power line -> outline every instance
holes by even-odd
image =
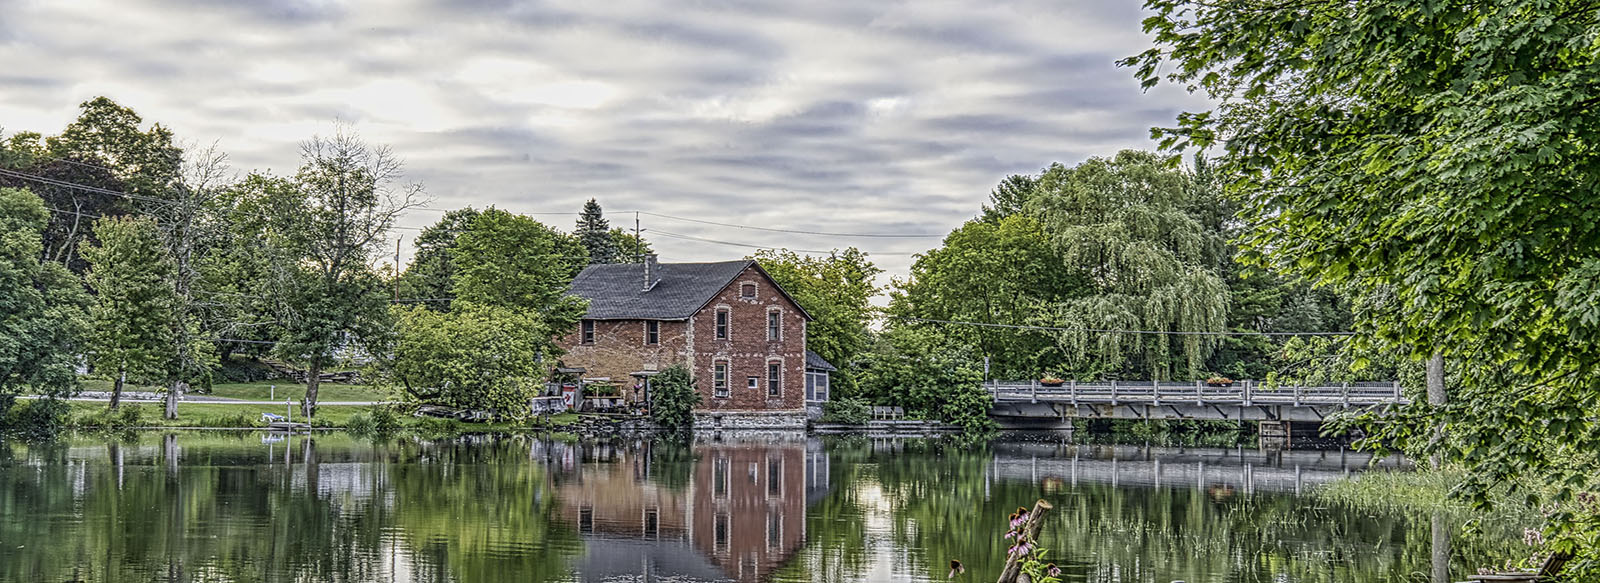
[[[147,196],[128,193],[65,181],[8,169],[0,168],[0,176],[8,176],[25,180],[29,180],[45,184],[112,196],[117,196],[131,199],[170,204],[170,200]]]
[[[648,232],[672,238],[690,240],[733,246],[760,249],[783,249],[803,253],[815,253],[824,254],[834,252],[838,249],[825,250],[803,249],[795,249],[782,246],[768,245],[760,245],[710,239],[659,230],[653,230]],[[891,256],[904,255],[911,255],[915,253],[893,252],[884,252],[880,253],[869,253],[869,255]]]
[[[1312,337],[1327,336],[1356,336],[1355,332],[1247,332],[1185,331],[1167,331],[1077,328],[1003,324],[963,321],[956,321],[907,317],[902,320],[917,322],[1028,330],[1074,332],[1188,336],[1308,336]]]
[[[841,233],[762,227],[726,223],[697,219],[644,211],[635,211],[641,214],[670,219],[734,228],[796,234],[848,237],[879,238],[943,238],[945,234],[885,234],[863,233]]]

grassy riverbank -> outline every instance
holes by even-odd
[[[124,404],[114,413],[102,402],[74,401],[69,404],[68,426],[80,429],[175,428],[267,428],[261,419],[263,413],[286,414],[285,406],[279,405],[197,402],[181,402],[178,409],[178,419],[168,420],[162,417],[163,408],[161,404],[141,403]],[[577,421],[578,415],[567,413],[525,422],[470,423],[449,419],[415,417],[397,412],[394,416],[395,429],[434,432],[463,432],[516,431],[570,425]],[[314,428],[353,428],[370,424],[382,405],[327,405],[318,407],[317,415],[309,421]],[[292,412],[294,420],[301,421],[297,406]]]

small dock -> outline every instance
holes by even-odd
[[[267,424],[268,430],[275,432],[310,432],[311,426],[307,423],[284,421],[272,421]]]

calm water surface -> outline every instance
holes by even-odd
[[[856,582],[944,581],[950,558],[970,567],[957,581],[992,581],[1003,562],[1006,514],[1043,497],[1056,507],[1042,538],[1069,582],[1349,582],[1461,580],[1479,565],[1501,562],[1518,551],[1507,532],[1457,536],[1459,518],[1366,512],[1323,504],[1305,495],[1317,485],[1371,468],[1393,472],[1398,464],[1350,452],[1083,446],[1046,442],[967,443],[769,436],[680,443],[636,440],[572,441],[519,436],[369,441],[342,435],[188,434],[0,445],[0,581],[464,581],[691,581]]]

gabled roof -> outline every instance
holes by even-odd
[[[806,369],[827,371],[832,372],[838,369],[815,352],[810,350],[806,350],[805,355],[806,360],[805,365]]]
[[[576,276],[569,288],[569,293],[587,299],[589,303],[585,318],[599,320],[686,320],[712,301],[716,295],[748,267],[753,266],[771,281],[771,277],[753,259],[710,263],[657,263],[653,272],[656,282],[649,290],[644,290],[643,263],[590,265]],[[807,320],[812,319],[787,292],[773,282],[773,286],[796,306]]]

